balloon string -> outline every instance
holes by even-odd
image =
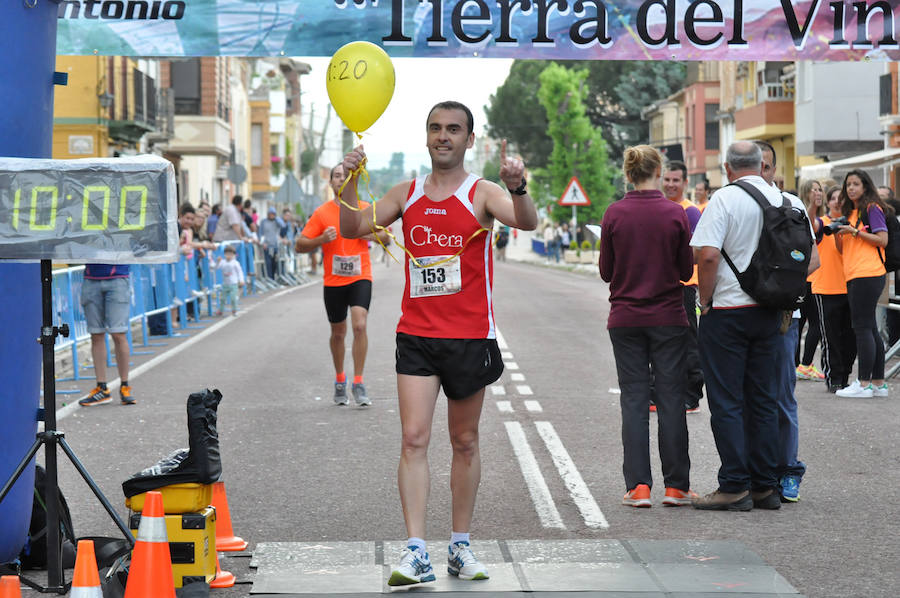
[[[384,250],[396,263],[401,264],[379,237],[377,232],[384,231],[393,242],[402,249],[417,268],[425,268],[406,247],[397,240],[391,229],[377,224],[377,200],[371,192],[369,187],[370,177],[366,168],[367,158],[363,158],[359,166],[350,172],[338,191],[338,202],[352,211],[360,212],[364,209],[358,206],[354,207],[343,200],[343,190],[355,175],[364,182],[366,193],[372,200],[372,222],[368,225],[375,239]],[[481,227],[469,237],[458,252],[451,256],[434,263],[427,264],[427,267],[436,267],[451,262],[463,253],[471,241],[482,233],[490,233],[489,229]]]

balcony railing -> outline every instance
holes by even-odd
[[[757,102],[760,103],[770,101],[792,101],[794,97],[793,90],[789,90],[781,83],[766,83],[758,86],[757,91]]]

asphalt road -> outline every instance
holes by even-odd
[[[596,276],[522,263],[496,264],[494,302],[498,327],[506,343],[508,368],[494,390],[488,388],[481,425],[483,472],[473,531],[474,539],[614,539],[738,540],[746,544],[806,596],[896,596],[900,590],[900,530],[897,522],[900,450],[895,399],[841,400],[827,394],[822,384],[800,381],[801,457],[808,465],[799,503],[774,512],[714,513],[685,509],[632,509],[619,505],[625,490],[621,472],[620,417],[614,363],[606,329],[608,287]],[[395,484],[399,437],[394,368],[394,330],[399,314],[403,269],[375,264],[374,296],[369,318],[369,351],[365,378],[373,404],[372,408],[338,407],[331,402],[332,371],[321,283],[264,297],[244,313],[132,381],[138,406],[109,405],[75,411],[58,424],[76,453],[124,517],[121,481],[187,442],[184,402],[190,392],[209,387],[223,392],[218,421],[225,481],[235,533],[252,543],[283,541],[398,540],[405,535]],[[442,541],[449,533],[449,454],[443,398],[436,414],[431,451],[432,479],[428,537]],[[69,502],[78,535],[115,535],[115,529],[72,467],[62,461],[59,482]],[[702,494],[715,489],[718,462],[704,400],[703,413],[689,416],[693,488]],[[559,515],[556,527],[547,527],[530,493],[507,430],[521,426]],[[246,557],[227,557],[222,563],[244,582],[253,581]],[[609,527],[600,527],[588,501],[572,490],[575,471]],[[572,462],[556,464],[543,434],[550,429]],[[249,583],[215,593],[227,598],[249,595]],[[656,457],[654,500],[662,498],[661,472]]]

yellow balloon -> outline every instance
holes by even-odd
[[[331,103],[339,117],[351,131],[360,134],[374,124],[387,107],[392,97],[395,85],[395,72],[390,58],[382,48],[370,42],[358,41],[344,45],[333,56],[328,66],[326,77],[326,86]]]

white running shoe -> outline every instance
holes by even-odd
[[[404,586],[436,581],[432,566],[430,562],[429,555],[411,547],[406,547],[401,552],[400,564],[396,568],[392,570],[388,583],[389,586]]]
[[[333,399],[335,404],[340,406],[344,406],[349,404],[349,398],[347,392],[347,382],[334,382],[334,395]]]
[[[854,380],[854,382],[842,389],[837,390],[835,394],[838,396],[845,398],[872,398],[874,394],[871,385],[869,385],[865,388],[861,386],[859,380]]]
[[[489,579],[489,575],[485,566],[479,562],[472,552],[468,542],[458,542],[448,546],[448,573],[464,580],[484,580]]]
[[[878,387],[871,384],[869,384],[867,388],[871,389],[874,397],[889,397],[889,390],[886,382],[882,385]]]

